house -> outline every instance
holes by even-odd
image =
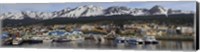
[[[182,29],[180,30],[182,34],[186,35],[190,35],[194,34],[194,28],[193,27],[189,27],[185,26],[180,28]]]
[[[80,29],[82,30],[86,30],[90,31],[96,28],[94,27],[96,26],[84,25],[83,26],[82,25]]]

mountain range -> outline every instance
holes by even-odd
[[[179,10],[167,9],[159,5],[156,5],[149,9],[143,8],[130,8],[123,6],[112,6],[107,8],[99,7],[101,6],[87,5],[83,5],[85,6],[80,6],[72,9],[68,8],[63,9],[58,11],[48,12],[31,11],[27,11],[15,12],[8,12],[1,14],[0,13],[0,17],[1,21],[3,19],[21,20],[25,18],[38,19],[43,20],[57,18],[74,18],[87,17],[104,16],[121,15],[125,15],[140,16],[157,15],[165,15],[167,16],[173,14],[191,14],[195,12],[191,11],[187,11]]]

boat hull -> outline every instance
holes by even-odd
[[[145,44],[158,44],[160,42],[156,41],[145,41]]]
[[[53,42],[70,42],[72,40],[53,40]]]

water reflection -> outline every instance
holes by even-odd
[[[194,44],[193,43],[195,42],[191,41],[160,41],[160,44],[156,45],[157,49],[164,49],[177,50],[194,50],[194,45],[193,47]]]
[[[126,44],[120,43],[122,44],[117,44],[112,41],[107,40],[104,42],[103,43],[101,42],[98,43],[93,40],[86,40],[84,41],[77,41],[67,42],[57,43],[55,42],[51,43],[47,43],[31,44],[24,44],[18,47],[37,47],[35,48],[39,47],[42,48],[40,47],[45,48],[99,48],[108,49],[106,48],[114,49],[112,48],[117,49],[134,49],[145,50],[143,49],[152,50],[194,50],[194,46],[195,46],[193,42],[194,41],[163,41],[165,40],[159,41],[159,44],[142,44],[138,45],[134,44]]]

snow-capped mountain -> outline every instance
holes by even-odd
[[[102,7],[92,6],[94,5],[91,5],[87,6],[81,6],[71,10],[72,11],[68,11],[68,12],[61,15],[58,17],[80,17],[83,16],[81,17],[86,16],[92,16],[103,15],[103,8]]]
[[[149,10],[147,9],[142,9],[134,8],[136,9],[131,9],[131,10],[130,14],[134,16],[143,15],[150,15]]]
[[[149,10],[149,13],[154,15],[165,14],[166,16],[167,12],[167,8],[166,10],[164,7],[157,5],[153,7]]]
[[[10,12],[6,12],[8,13],[4,13],[0,15],[0,19],[23,19],[24,17],[25,16],[21,13],[23,12],[16,12],[14,13]]]
[[[29,11],[25,11],[23,12],[22,12],[24,17],[28,17],[36,19],[50,19],[58,16],[57,13],[49,12],[39,12]]]
[[[105,14],[110,15],[117,15],[130,14],[131,11],[130,8],[128,8],[124,6],[113,6],[111,7],[110,7],[105,10]]]
[[[120,15],[131,15],[136,16],[153,15],[163,15],[180,14],[186,14],[195,13],[191,11],[174,10],[172,9],[167,9],[161,6],[157,5],[156,5],[149,9],[141,8],[130,8],[123,6],[113,6],[106,8],[101,7],[97,6],[90,5],[86,5],[84,6],[80,6],[72,9],[68,8],[58,11],[50,12],[45,12],[29,11],[15,12],[15,13],[13,12],[9,12],[1,14],[0,15],[0,19],[19,19],[17,20],[24,19],[26,17],[28,17],[34,19],[49,19],[62,17],[65,18],[77,18],[82,17],[99,16],[103,16]]]

